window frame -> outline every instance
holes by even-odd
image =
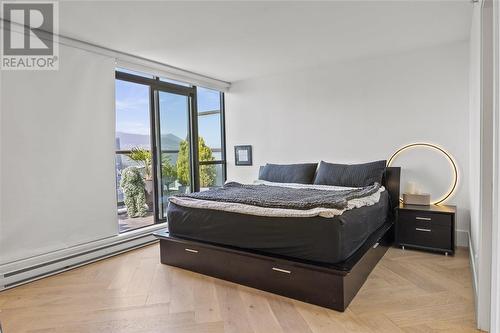
[[[220,120],[221,142],[221,159],[217,160],[209,161],[199,161],[199,166],[204,165],[222,165],[222,170],[223,184],[227,179],[226,160],[226,140],[225,135],[226,137],[225,128],[225,112],[224,93],[219,91],[220,100],[219,102],[220,108],[219,112],[209,111],[202,112],[202,117],[205,113],[207,115],[216,114],[220,114]],[[198,117],[200,116],[200,113],[197,113]]]
[[[223,183],[227,180],[227,174],[226,141],[224,92],[218,91],[220,96],[220,120],[221,142],[221,159],[212,161],[199,161],[198,146],[198,119],[199,115],[197,109],[197,85],[184,86],[161,80],[163,77],[154,75],[150,78],[120,71],[121,68],[115,68],[115,80],[121,80],[144,85],[149,87],[150,103],[150,142],[152,157],[152,161],[154,208],[153,206],[154,218],[154,224],[166,222],[166,217],[160,219],[158,200],[160,196],[158,182],[158,159],[161,154],[158,150],[159,146],[158,140],[159,126],[158,118],[159,114],[159,91],[187,96],[190,102],[190,110],[188,119],[189,124],[191,181],[190,188],[192,192],[200,192],[200,165],[207,165],[209,164],[222,165],[222,171]],[[115,155],[125,151],[115,149]]]

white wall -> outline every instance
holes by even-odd
[[[74,48],[60,46],[60,69],[56,71],[3,71],[1,77],[1,118],[0,141],[1,145],[0,182],[1,186],[0,237],[0,264],[62,249],[117,234],[114,156],[114,59]]]
[[[226,96],[226,119],[228,162],[228,179],[244,181],[251,181],[257,177],[259,166],[267,162],[282,163],[305,162],[325,160],[335,162],[360,162],[388,158],[398,147],[413,142],[431,142],[443,146],[454,156],[459,167],[460,179],[455,195],[446,203],[458,205],[457,229],[461,231],[458,236],[459,245],[467,246],[466,232],[469,228],[468,171],[469,157],[468,98],[469,44],[464,41],[404,53],[351,61],[307,70],[235,82]],[[234,166],[233,150],[236,144],[251,144],[253,148],[253,167]]]

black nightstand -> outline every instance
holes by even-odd
[[[403,248],[408,247],[433,251],[441,252],[446,255],[455,253],[455,224],[456,206],[436,205],[425,206],[411,205],[403,205],[401,204],[397,210],[396,231],[396,245]]]

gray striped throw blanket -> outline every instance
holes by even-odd
[[[347,207],[349,200],[365,197],[375,193],[380,189],[380,184],[376,183],[370,186],[352,189],[333,191],[304,188],[296,188],[262,185],[248,185],[235,182],[228,182],[223,187],[201,192],[178,195],[175,197],[186,197],[196,199],[211,201],[237,203],[269,208],[280,208],[287,209],[306,210],[320,207],[324,208],[343,209]]]

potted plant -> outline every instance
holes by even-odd
[[[124,195],[124,202],[127,209],[127,213],[130,218],[143,217],[147,215],[146,202],[144,187],[144,180],[139,169],[133,166],[125,168],[122,172],[122,176],[120,182],[120,187],[122,188]]]
[[[152,159],[151,151],[145,149],[141,147],[134,147],[129,154],[126,155],[135,162],[140,165],[144,173],[145,188],[146,194],[146,200],[148,207],[152,211],[154,198],[153,197]]]

